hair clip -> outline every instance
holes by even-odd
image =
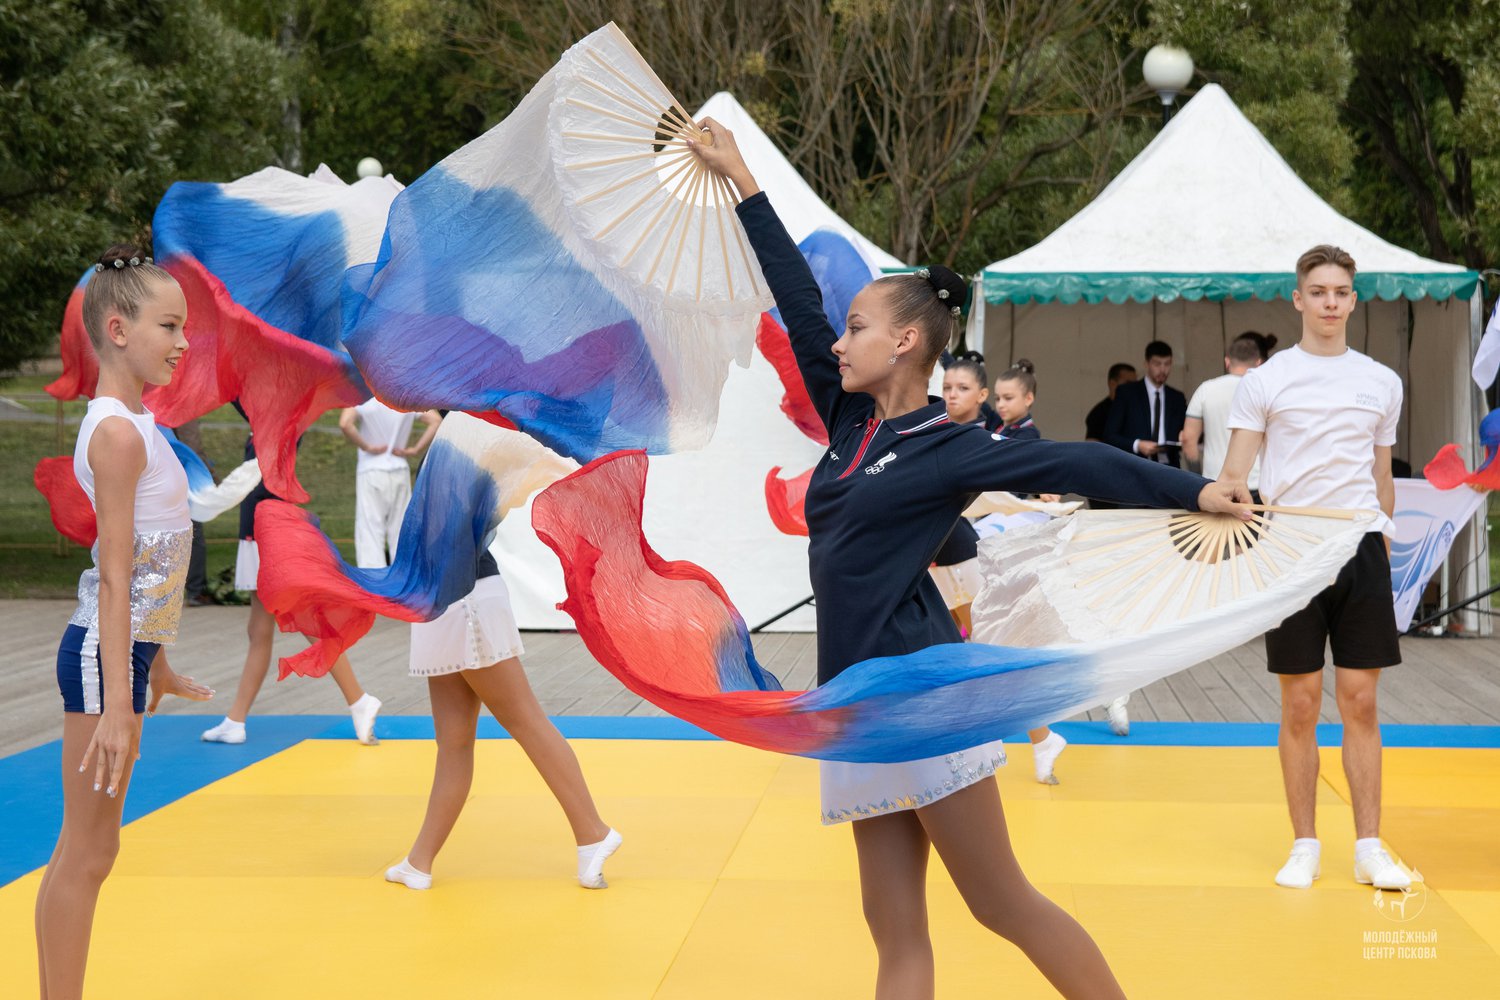
[[[949,297],[949,293],[947,289],[941,289],[941,288],[936,291],[937,297],[941,300],[945,300]]]
[[[924,280],[929,280],[931,275],[929,269],[925,267],[920,267],[914,272],[918,277]]]
[[[954,306],[950,308],[954,317],[957,317],[961,316],[962,310],[961,306]]]
[[[122,269],[125,265],[125,260],[116,258],[112,263],[116,269]]]

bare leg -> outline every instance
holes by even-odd
[[[366,693],[355,676],[352,666],[346,655],[341,653],[330,669],[330,674],[338,686],[348,705],[353,705]]]
[[[1381,812],[1382,746],[1376,696],[1380,670],[1336,668],[1336,698],[1343,727],[1343,765],[1350,788],[1357,838],[1378,838]]]
[[[64,813],[61,835],[38,896],[35,918],[42,983],[41,994],[47,1000],[73,1000],[82,996],[92,925],[99,892],[118,854],[122,810],[133,764],[127,761],[118,795],[112,797],[93,790],[93,772],[79,773],[78,766],[98,724],[100,716],[66,712],[63,727],[62,770]]]
[[[467,800],[473,778],[475,741],[480,699],[459,673],[427,678],[438,750],[433,783],[423,824],[408,855],[409,862],[421,872],[431,873],[435,858],[450,834]]]
[[[268,673],[271,660],[274,635],[274,618],[259,600],[258,596],[252,591],[247,629],[249,644],[244,665],[235,698],[227,713],[227,717],[237,722],[245,722]]]
[[[1317,784],[1320,765],[1316,737],[1316,728],[1322,693],[1322,670],[1305,674],[1279,675],[1282,695],[1282,716],[1278,744],[1285,789],[1294,838],[1316,838],[1315,816]]]
[[[875,1000],[932,1000],[935,993],[934,963],[928,926],[925,879],[929,854],[929,840],[916,814],[908,810],[856,821],[852,825],[858,858],[864,914],[877,951],[878,965]]]
[[[987,778],[915,812],[974,917],[987,928],[1017,945],[1061,994],[1069,998],[1121,998],[1125,995],[1095,942],[1075,919],[1042,895],[1028,882],[1013,853],[995,779]]]
[[[971,610],[971,604],[964,604],[950,609],[950,615],[967,640],[972,631]]]
[[[462,671],[460,675],[505,729],[521,746],[564,810],[577,844],[581,846],[598,843],[608,835],[609,829],[598,813],[574,752],[545,714],[531,689],[520,661],[512,658],[486,668]]]
[[[1044,726],[1036,729],[1028,730],[1028,736],[1030,741],[1033,745],[1041,742],[1051,735],[1051,731],[1049,727]]]

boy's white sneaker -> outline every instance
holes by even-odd
[[[1287,861],[1277,874],[1275,880],[1276,884],[1283,887],[1299,889],[1311,888],[1313,881],[1320,877],[1320,851],[1299,846],[1294,846]]]
[[[1390,856],[1382,847],[1355,857],[1354,878],[1357,883],[1369,885],[1385,890],[1409,890],[1413,881]]]

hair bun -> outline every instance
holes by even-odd
[[[1272,334],[1264,334],[1262,337],[1262,343],[1263,353],[1269,355],[1276,345],[1278,341],[1277,335]]]
[[[115,270],[155,263],[148,253],[149,252],[134,244],[123,243],[110,246],[98,259],[95,266],[95,271]]]
[[[969,292],[969,283],[961,276],[952,270],[941,265],[931,265],[919,271],[932,286],[944,305],[951,308],[960,309],[967,304]]]
[[[1035,374],[1036,369],[1034,363],[1028,359],[1022,358],[1015,361],[1011,367],[1015,370],[1025,372],[1031,374]]]

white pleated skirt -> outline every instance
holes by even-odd
[[[241,539],[238,543],[234,573],[234,590],[252,592],[257,589],[257,584],[259,565],[258,545],[254,540]]]
[[[889,764],[821,761],[820,772],[822,823],[830,825],[923,807],[992,775],[1007,762],[1003,741],[994,741],[967,750],[913,761]]]
[[[521,656],[524,650],[503,577],[496,575],[479,579],[468,595],[449,606],[436,620],[411,624],[409,672],[411,676],[435,676],[486,667],[510,658]]]

